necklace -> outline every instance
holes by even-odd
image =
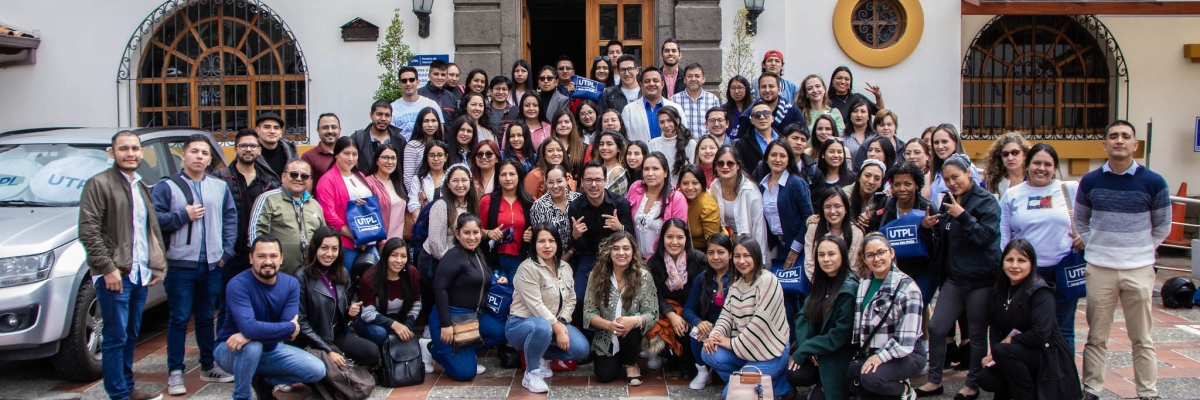
[[[1008,310],[1012,300],[1012,287],[1010,286],[1007,291],[1007,297],[1005,301],[1004,306],[1006,311]]]

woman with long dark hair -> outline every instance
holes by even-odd
[[[397,166],[400,153],[391,143],[381,144],[374,154],[374,162],[367,178],[368,182],[374,181],[378,187],[384,188],[388,196],[389,202],[389,213],[383,216],[385,224],[385,229],[388,238],[402,237],[406,229],[407,205],[409,201],[408,191],[403,182],[403,174]]]
[[[498,145],[492,141],[481,141],[475,145],[472,154],[473,160],[469,165],[471,169],[474,184],[476,192],[482,194],[491,193],[494,189],[495,176],[497,171],[496,166],[500,158],[500,150]]]
[[[863,162],[854,184],[843,187],[843,191],[849,194],[849,202],[847,206],[847,217],[860,228],[865,228],[870,221],[870,213],[874,208],[885,197],[884,188],[885,178],[887,169],[882,161],[870,159]]]
[[[574,116],[566,107],[555,112],[552,118],[552,128],[554,137],[560,140],[567,145],[563,163],[572,174],[579,174],[584,152],[584,147],[582,138],[578,128],[579,125]]]
[[[599,119],[600,129],[614,131],[620,133],[624,137],[628,137],[627,131],[622,120],[620,111],[613,109],[605,109],[600,115]]]
[[[538,154],[535,168],[527,173],[527,178],[523,183],[527,192],[534,198],[540,197],[546,192],[545,181],[545,174],[551,167],[561,165],[568,170],[567,179],[568,187],[574,192],[576,183],[574,177],[565,161],[566,161],[567,146],[564,142],[554,137],[546,137],[538,147]]]
[[[549,390],[544,378],[554,376],[550,364],[551,359],[580,361],[587,357],[590,345],[582,332],[570,325],[573,311],[576,305],[572,270],[566,261],[561,259],[565,245],[555,227],[542,223],[533,226],[531,233],[533,250],[516,271],[513,300],[505,330],[507,340],[522,350],[527,360],[522,385],[534,393],[543,393]]]
[[[727,81],[725,96],[726,102],[723,106],[727,115],[740,116],[748,109],[753,101],[753,97],[751,94],[751,85],[747,78],[740,75],[736,75]],[[740,118],[731,118],[725,133],[726,137],[735,140],[737,135]]]
[[[376,180],[368,180],[357,168],[358,150],[356,142],[350,136],[343,136],[334,143],[334,161],[330,171],[339,173],[325,173],[315,187],[317,201],[321,206],[326,222],[342,236],[342,244],[344,248],[344,267],[349,272],[359,252],[370,249],[367,244],[360,246],[354,244],[355,236],[349,227],[346,211],[348,202],[355,201],[360,205],[365,204],[366,199],[373,196],[377,198],[382,215],[390,215],[391,201],[386,189]]]
[[[447,144],[439,140],[431,140],[424,147],[424,156],[411,182],[408,190],[410,194],[407,209],[413,221],[417,219],[420,209],[429,202],[437,198],[447,170],[450,164],[446,162],[450,150]]]
[[[533,71],[528,61],[523,59],[519,59],[512,64],[510,75],[511,88],[510,90],[511,96],[510,103],[518,105],[522,103],[521,100],[527,92],[531,92],[532,88],[528,81],[532,75]]]
[[[489,140],[497,140],[494,133],[498,128],[492,125],[491,109],[487,106],[486,98],[482,93],[474,92],[468,92],[460,99],[459,108],[463,114],[459,117],[468,117],[476,124],[476,141]],[[457,130],[452,128],[449,132],[456,132]]]
[[[830,90],[828,95],[834,108],[839,109],[843,116],[848,115],[852,112],[854,103],[856,103],[860,100],[865,102],[868,106],[868,111],[872,116],[880,109],[886,108],[885,107],[880,88],[866,83],[865,87],[867,92],[872,94],[874,98],[874,102],[868,99],[861,93],[854,92],[853,87],[853,76],[848,67],[842,66],[838,66],[834,71],[831,77],[830,84]]]
[[[625,195],[628,191],[630,184],[625,173],[625,164],[626,142],[623,136],[614,131],[607,130],[598,133],[591,147],[591,155],[590,159],[599,161],[605,166],[607,181],[606,189],[610,190],[619,195]]]
[[[872,126],[872,116],[869,111],[868,102],[864,99],[858,99],[848,108],[848,113],[849,122],[842,133],[849,154],[857,154],[860,146],[876,135]]]
[[[584,155],[591,154],[591,145],[595,139],[594,136],[602,131],[601,128],[599,109],[598,105],[593,101],[589,99],[583,99],[575,109],[576,118],[579,124],[577,128],[580,134],[583,144],[587,145]],[[589,159],[585,158],[581,163],[581,165],[586,163]]]
[[[598,81],[605,85],[605,87],[614,87],[614,74],[611,69],[610,60],[608,56],[598,56],[594,58],[592,66],[590,70],[590,79]]]
[[[660,369],[663,364],[663,350],[670,350],[668,357],[676,358],[682,376],[692,376],[698,371],[694,368],[696,360],[690,351],[685,351],[691,326],[683,316],[683,308],[692,289],[693,281],[705,267],[707,261],[704,254],[693,247],[689,230],[686,222],[678,218],[671,218],[664,222],[658,236],[653,255],[647,260],[647,267],[653,277],[658,297],[659,307],[659,315],[654,324],[647,330],[645,335],[648,341],[647,352],[650,356],[647,364],[650,369]]]
[[[529,128],[522,121],[515,121],[504,130],[503,139],[502,159],[515,161],[520,164],[525,172],[529,172],[533,167],[536,160],[536,151],[529,135]]]
[[[405,184],[411,186],[414,174],[418,166],[424,158],[424,152],[426,145],[429,141],[444,141],[444,134],[437,110],[431,107],[427,107],[418,112],[415,125],[410,138],[403,149],[404,155],[404,166],[403,171]]]
[[[696,361],[697,374],[688,386],[694,390],[701,390],[712,381],[712,371],[702,361],[703,339],[707,338],[718,319],[725,301],[732,278],[732,256],[734,245],[731,239],[723,233],[718,232],[710,236],[702,247],[705,251],[705,266],[693,282],[686,302],[683,308],[683,318],[692,328],[689,335],[690,351]]]
[[[639,251],[636,239],[626,231],[618,231],[601,242],[596,263],[589,275],[585,296],[583,314],[584,327],[595,331],[590,349],[595,353],[594,370],[598,383],[608,383],[624,375],[627,385],[637,386],[643,383],[640,369],[636,363],[644,332],[653,324],[659,314],[656,288],[651,275],[644,267],[645,262]]]
[[[825,235],[816,242],[817,271],[813,274],[810,293],[796,317],[794,335],[797,347],[789,360],[788,382],[796,387],[815,385],[809,398],[845,399],[848,383],[846,371],[855,351],[850,342],[854,324],[856,298],[860,280],[850,264],[850,251],[845,241],[839,236]]]
[[[767,228],[763,214],[762,195],[757,185],[744,171],[732,147],[725,145],[718,150],[714,166],[718,177],[709,188],[709,192],[717,201],[719,207],[722,229],[734,237],[748,235],[760,243],[767,243]],[[760,262],[767,263],[768,259],[764,258]]]
[[[546,121],[542,115],[541,108],[537,94],[532,92],[526,92],[521,98],[516,107],[518,117],[514,118],[514,121],[522,121],[530,130],[529,135],[535,144],[541,143],[548,137],[552,136],[551,131],[551,126]]]
[[[686,199],[677,191],[672,188],[671,180],[668,175],[666,158],[661,152],[652,152],[644,163],[643,172],[643,180],[632,183],[626,196],[633,211],[634,231],[638,239],[639,247],[649,249],[656,248],[654,244],[665,222],[670,219],[677,218],[682,220],[687,218],[688,210]],[[649,257],[651,253],[645,253],[644,256]]]
[[[900,159],[896,149],[891,141],[880,135],[876,135],[860,146],[852,162],[852,167],[855,168],[856,172],[860,171],[866,160],[878,160],[888,169],[905,161]]]
[[[631,141],[625,153],[626,178],[627,182],[634,182],[642,180],[642,169],[644,160],[649,154],[647,143],[640,141]]]
[[[512,160],[501,161],[496,168],[495,189],[482,197],[479,205],[484,236],[492,241],[488,259],[495,259],[504,276],[512,280],[516,274],[518,266],[522,263],[524,245],[531,240],[529,217],[533,201],[520,183],[526,175],[519,164]]]
[[[918,394],[907,380],[920,372],[926,361],[925,347],[920,343],[923,308],[919,289],[912,279],[896,268],[893,262],[894,252],[886,236],[876,231],[865,237],[858,257],[859,269],[867,270],[867,274],[857,291],[851,344],[865,359],[851,361],[847,369],[850,381],[850,394],[868,398],[873,395],[894,398],[912,399]]]
[[[771,261],[771,269],[792,268],[800,255],[803,254],[803,240],[808,225],[793,223],[799,221],[806,221],[814,214],[808,184],[800,178],[795,155],[788,144],[780,139],[768,144],[764,161],[768,171],[759,184],[763,200],[763,212],[768,228],[767,248]]]
[[[679,112],[670,107],[664,107],[657,112],[657,119],[660,126],[662,135],[649,141],[648,146],[651,152],[660,152],[666,157],[669,176],[678,177],[678,171],[677,167],[686,164],[695,157],[696,142],[690,129],[683,125]]]
[[[362,311],[359,318],[354,321],[354,330],[381,348],[388,335],[395,335],[402,341],[406,342],[420,337],[420,333],[415,333],[416,322],[423,306],[420,297],[420,276],[415,266],[410,263],[407,243],[401,238],[391,238],[384,244],[380,260],[364,274],[358,288],[358,298],[361,302]],[[426,346],[430,339],[419,339],[426,374],[433,372],[432,360]]]
[[[826,188],[814,192],[814,207],[816,211],[817,221],[809,224],[805,235],[804,254],[805,275],[811,278],[815,274],[816,256],[816,238],[832,235],[840,237],[849,247],[851,265],[858,266],[857,254],[864,236],[862,230],[855,225],[847,211],[849,200],[845,193],[838,189]],[[856,274],[862,275],[862,271],[855,270]]]
[[[941,168],[948,191],[940,203],[940,212],[927,211],[919,232],[923,240],[931,244],[936,263],[941,269],[934,272],[944,280],[939,289],[938,301],[929,325],[930,338],[941,338],[947,335],[961,315],[966,315],[969,340],[969,368],[966,383],[958,393],[968,400],[979,397],[977,378],[982,366],[981,361],[987,351],[987,312],[988,292],[996,280],[996,267],[1000,260],[1000,207],[995,197],[977,184],[970,174],[970,165],[965,156],[951,156]],[[930,347],[928,382],[917,391],[924,395],[942,392],[942,368],[945,361],[945,346]],[[935,145],[939,136],[935,133]]]
[[[698,250],[703,250],[709,237],[721,231],[720,214],[720,209],[715,198],[706,189],[706,175],[697,164],[687,164],[682,167],[676,186],[688,203],[688,216],[687,221],[692,230],[692,242]]]
[[[935,127],[930,137],[930,146],[932,150],[930,165],[930,170],[933,175],[930,181],[930,199],[936,204],[941,204],[942,198],[948,190],[948,186],[943,178],[942,167],[952,157],[960,154],[967,161],[969,176],[973,182],[980,182],[980,172],[970,161],[966,155],[958,132],[954,125],[946,123]]]
[[[557,165],[550,168],[545,175],[544,184],[547,189],[545,194],[536,200],[530,210],[530,225],[546,224],[555,229],[559,234],[563,247],[563,252],[570,248],[572,238],[571,234],[572,226],[567,215],[568,204],[582,194],[570,190],[567,181],[568,174],[563,166]]]
[[[706,179],[702,183],[705,188],[711,185],[712,181],[716,179],[716,174],[713,166],[717,151],[722,144],[717,137],[707,133],[706,135],[700,136],[697,140],[695,156],[691,164],[697,166],[702,172]]]
[[[295,341],[306,347],[320,350],[327,353],[330,360],[338,366],[345,366],[347,358],[360,365],[376,365],[379,361],[379,349],[369,341],[350,332],[348,327],[362,311],[361,302],[351,303],[352,294],[348,293],[350,280],[341,263],[343,255],[337,232],[325,225],[316,230],[305,254],[304,267],[296,273],[300,288],[298,323],[300,327],[300,332]]]
[[[464,78],[464,94],[471,93],[479,93],[481,94],[486,93],[486,87],[489,81],[489,78],[486,71],[482,69],[476,68],[469,71]]]
[[[477,363],[477,354],[504,341],[504,323],[496,320],[490,313],[479,312],[487,301],[486,291],[491,281],[492,270],[484,260],[485,255],[481,245],[483,235],[479,218],[469,213],[458,214],[454,228],[454,246],[446,251],[434,273],[433,290],[435,305],[431,313],[429,323],[432,342],[432,358],[442,366],[446,376],[461,382],[470,381],[487,369]],[[456,348],[454,323],[466,320],[477,320],[478,333],[484,342],[479,346],[466,348]],[[508,279],[501,277],[497,283],[506,284]],[[452,168],[451,175],[457,174],[457,170]]]
[[[468,115],[464,115],[457,118],[450,124],[449,129],[450,134],[452,135],[448,143],[450,147],[448,162],[452,165],[462,163],[469,165],[474,161],[470,154],[479,141],[478,136],[478,125]]]
[[[848,160],[845,145],[834,137],[821,142],[817,152],[817,168],[819,175],[812,178],[811,189],[815,191],[824,188],[839,189],[855,182],[857,176],[849,166],[850,160]]]
[[[1082,394],[1078,372],[1074,360],[1074,349],[1063,339],[1052,314],[1056,304],[1054,287],[1035,272],[1040,264],[1033,244],[1023,239],[1015,239],[1007,244],[1003,253],[1002,264],[1003,276],[999,277],[991,293],[989,310],[990,344],[988,353],[982,360],[984,367],[977,380],[981,389],[993,392],[996,399],[1079,399]]]
[[[792,390],[785,377],[789,352],[787,319],[785,312],[783,291],[778,280],[762,262],[764,256],[758,242],[747,236],[742,236],[737,239],[733,254],[733,279],[718,320],[705,340],[702,360],[726,382],[730,382],[731,374],[745,367],[756,367],[762,374],[772,376],[773,392],[776,397],[788,397]],[[728,384],[722,394],[727,396]]]

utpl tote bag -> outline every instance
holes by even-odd
[[[355,237],[354,244],[358,246],[386,239],[386,231],[383,225],[383,218],[380,207],[378,197],[374,196],[363,198],[364,204],[360,205],[354,200],[347,201],[346,210],[346,219],[348,227]]]

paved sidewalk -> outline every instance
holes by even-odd
[[[489,370],[471,382],[457,382],[441,375],[440,367],[432,374],[427,375],[424,385],[398,389],[377,388],[371,399],[611,399],[719,399],[721,387],[712,387],[699,391],[689,390],[687,381],[663,377],[661,372],[642,367],[645,384],[631,388],[622,381],[605,384],[595,383],[590,365],[580,367],[578,371],[557,373],[547,380],[551,390],[549,394],[532,394],[522,387],[520,370],[499,368],[498,359],[489,353],[480,360]],[[1157,352],[1160,396],[1165,399],[1200,398],[1200,315],[1200,309],[1176,310],[1163,308],[1156,292],[1153,335]],[[0,399],[28,399],[32,398],[65,399],[69,398],[104,399],[103,385],[98,382],[76,383],[56,379],[48,362],[42,361],[0,362]],[[149,310],[142,331],[143,341],[137,347],[134,370],[139,389],[165,392],[167,378],[165,336],[166,306]],[[1110,354],[1104,398],[1124,398],[1137,397],[1132,380],[1131,349],[1122,314],[1118,310],[1109,343]],[[193,335],[189,334],[186,362],[190,368],[184,378],[190,393],[185,396],[166,396],[165,399],[230,399],[232,384],[206,383],[199,380],[198,357]],[[946,394],[936,399],[951,399],[965,379],[965,372],[945,371]],[[1077,364],[1082,365],[1081,352],[1088,332],[1082,301],[1077,316]],[[292,393],[276,392],[276,396],[285,400],[316,398],[304,385],[297,385]],[[1180,268],[1190,268],[1190,260],[1183,258],[1164,258],[1159,263]],[[1158,275],[1159,287],[1164,280],[1183,273],[1160,271]],[[913,383],[925,381],[922,376]]]

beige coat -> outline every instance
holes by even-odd
[[[527,259],[520,265],[514,278],[514,291],[513,302],[510,309],[510,315],[524,318],[537,317],[546,319],[552,324],[560,318],[569,324],[576,304],[573,275],[573,269],[565,262],[560,262],[556,272],[542,260],[532,257]]]

